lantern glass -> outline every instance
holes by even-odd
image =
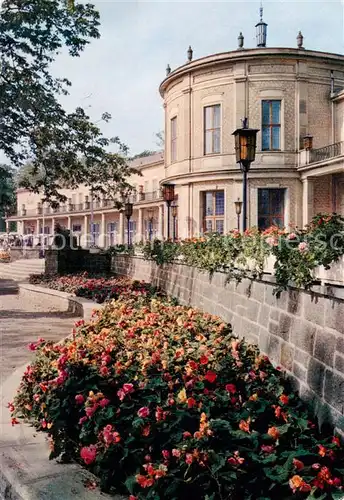
[[[242,128],[238,128],[233,134],[235,137],[236,163],[242,162],[248,164],[255,160],[256,144],[256,140],[258,129]]]
[[[176,218],[174,217],[177,217],[178,211],[178,205],[175,203],[173,203],[171,208],[172,216],[172,217]]]
[[[129,202],[126,202],[125,205],[125,210],[124,210],[126,218],[130,218],[132,216],[133,212],[133,204]]]
[[[174,186],[175,188],[174,184],[164,184],[163,187],[163,197],[164,201],[168,202],[172,202],[174,199],[175,197]]]
[[[238,200],[234,202],[235,206],[236,214],[239,215],[240,215],[242,210],[242,206],[243,202],[238,199]]]

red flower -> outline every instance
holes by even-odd
[[[183,439],[187,439],[191,437],[192,437],[191,433],[187,431],[183,433]]]
[[[150,413],[150,411],[148,407],[143,407],[139,409],[137,413],[140,418],[144,418],[148,417],[148,416]]]
[[[295,458],[293,460],[293,464],[296,469],[298,470],[302,470],[304,467],[304,463],[301,461]]]
[[[332,439],[332,443],[339,447],[340,447],[341,444],[339,438],[335,436]]]
[[[188,408],[192,408],[197,405],[197,403],[195,399],[191,397],[189,398],[188,398],[187,402],[188,404]]]
[[[228,384],[225,386],[225,390],[229,393],[233,394],[236,393],[236,386],[233,384]]]
[[[186,452],[185,461],[188,465],[192,464],[193,460],[193,455],[191,453],[187,453]]]
[[[110,402],[110,400],[106,398],[104,398],[100,400],[99,404],[101,408],[103,408],[107,406]]]
[[[83,404],[85,400],[83,395],[79,394],[75,396],[75,400],[77,404]]]
[[[217,378],[217,377],[216,373],[212,371],[208,371],[205,376],[204,378],[210,383],[214,383]]]
[[[202,356],[201,356],[200,360],[200,364],[205,365],[207,365],[209,361],[208,357],[204,355]]]
[[[136,480],[139,485],[143,488],[151,487],[154,483],[154,479],[153,478],[149,478],[143,475],[140,475],[140,474],[136,476]]]
[[[97,449],[95,445],[89,445],[91,446],[81,448],[80,453],[81,458],[83,459],[86,465],[88,465],[92,463],[96,459],[97,453]]]
[[[188,364],[189,364],[190,368],[193,370],[197,370],[198,366],[198,363],[194,362],[196,361],[190,360]]]

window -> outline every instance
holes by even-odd
[[[281,100],[262,100],[262,150],[267,151],[271,150],[274,151],[281,149],[281,104]]]
[[[221,135],[221,109],[220,105],[214,105],[212,106],[208,106],[204,108],[204,154],[211,154],[220,153]]]
[[[72,232],[81,232],[82,228],[81,229],[81,224],[73,224],[72,228]]]
[[[158,197],[158,181],[157,179],[153,179],[153,199],[159,198]]]
[[[113,222],[109,222],[107,227],[108,229],[109,245],[112,246],[116,244],[117,236],[117,223]]]
[[[94,244],[97,245],[99,244],[100,225],[99,223],[95,223],[91,225],[91,236],[93,240],[94,238]]]
[[[204,232],[217,232],[223,235],[224,231],[224,191],[218,191],[212,192],[204,192]]]
[[[284,227],[284,221],[285,189],[265,189],[258,189],[258,228],[264,230],[272,226]]]
[[[134,241],[134,240],[136,233],[136,221],[130,220],[129,223],[129,229],[130,243],[131,245]],[[128,240],[128,227],[126,223],[125,228],[125,242],[129,241]]]
[[[173,162],[177,160],[177,117],[175,117],[171,119],[171,162]]]

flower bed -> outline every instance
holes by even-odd
[[[176,242],[168,241],[162,242],[158,241],[141,244],[140,248],[145,258],[153,260],[159,265],[172,262],[182,258],[185,263],[211,274],[217,271],[226,272],[228,279],[240,280],[245,277],[255,278],[263,273],[267,259],[271,255],[275,257],[274,273],[276,281],[276,293],[280,294],[292,282],[294,287],[310,289],[314,281],[314,271],[319,266],[324,266],[326,270],[344,254],[344,233],[343,228],[344,218],[335,214],[318,214],[305,229],[294,228],[291,232],[274,226],[262,232],[254,228],[246,230],[243,234],[235,229],[226,235],[210,234],[197,238]]]
[[[56,276],[48,276],[44,274],[34,275],[30,275],[29,282],[32,284],[41,284],[49,288],[65,292],[74,294],[79,297],[83,297],[102,304],[105,300],[115,299],[127,293],[131,294],[134,293],[138,295],[145,294],[156,294],[157,290],[148,283],[137,281],[133,281],[127,278],[117,278],[91,277],[86,273],[76,275]]]
[[[10,252],[6,250],[0,250],[0,263],[9,263],[11,260]]]
[[[344,494],[342,487],[344,453],[338,438],[330,435],[320,435],[299,398],[291,392],[284,378],[256,348],[234,337],[229,326],[211,315],[152,298],[148,295],[128,295],[107,304],[103,311],[96,312],[91,322],[78,321],[72,337],[57,345],[40,339],[29,347],[36,352],[36,358],[26,371],[14,403],[9,405],[15,426],[18,416],[27,419],[39,429],[49,433],[51,442],[51,458],[60,456],[79,460],[99,477],[102,489],[127,492],[130,499],[213,499],[258,500],[279,498],[340,499]]]

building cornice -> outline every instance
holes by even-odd
[[[174,70],[164,79],[160,85],[159,90],[162,97],[169,86],[175,79],[190,73],[213,66],[223,65],[229,63],[243,62],[258,59],[266,59],[279,57],[285,59],[293,59],[307,61],[307,60],[325,63],[342,64],[344,69],[344,55],[317,51],[291,48],[256,48],[252,49],[244,49],[215,54],[194,60],[179,67]]]

